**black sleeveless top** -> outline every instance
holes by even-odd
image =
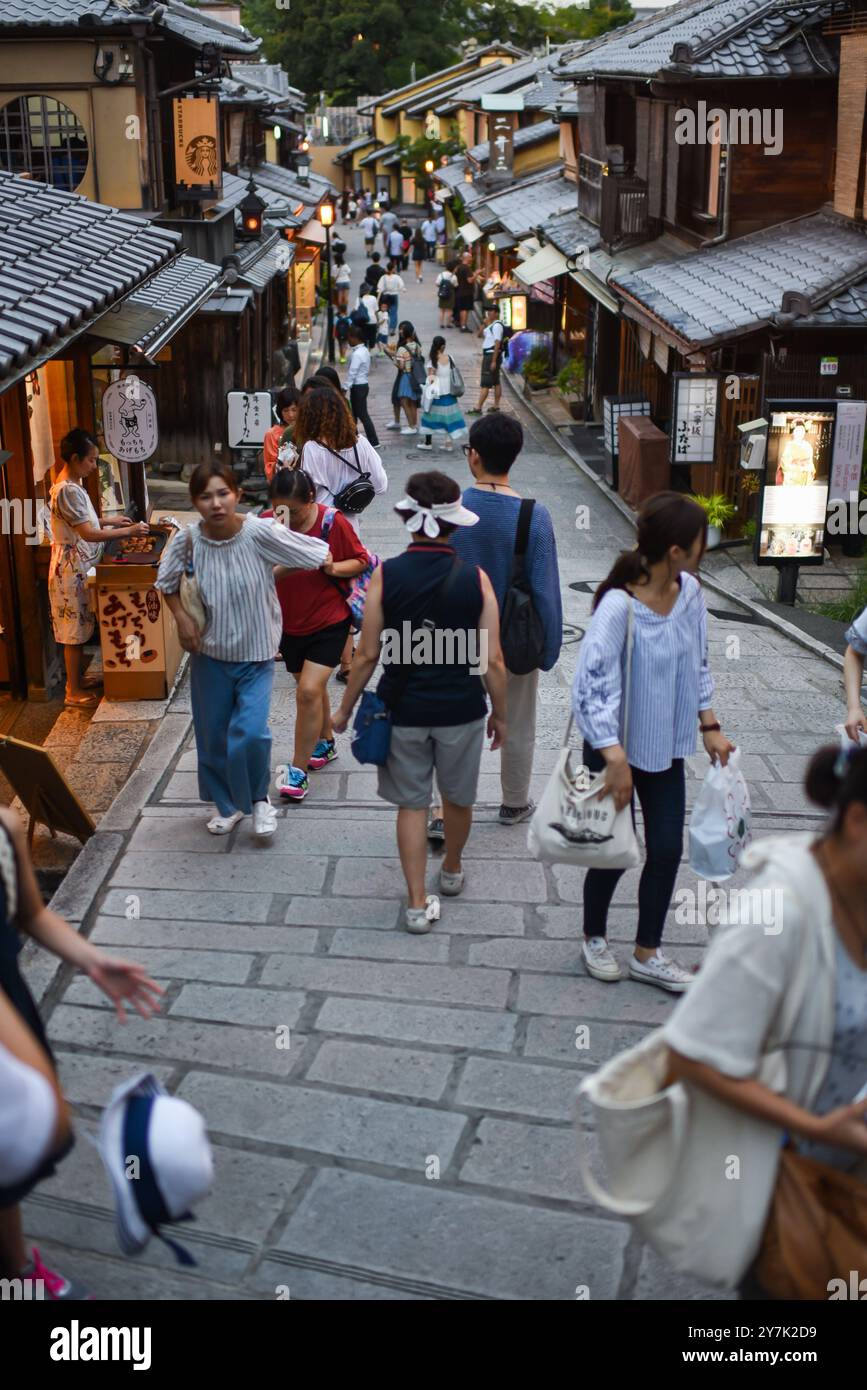
[[[394,725],[411,727],[454,726],[477,721],[487,714],[487,700],[481,675],[471,673],[471,665],[486,664],[478,630],[483,602],[478,569],[459,560],[445,596],[434,601],[433,592],[445,582],[457,558],[453,547],[441,544],[413,545],[400,556],[382,562],[384,621],[382,651],[384,671],[376,692],[389,705],[398,673],[408,665],[411,672],[391,718]],[[433,617],[437,630],[425,639],[422,624],[426,616]]]

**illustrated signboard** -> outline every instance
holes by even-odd
[[[198,97],[183,97],[173,100],[173,117],[175,176],[177,186],[189,196],[209,196],[221,187],[218,120],[220,107],[217,100]]]
[[[835,430],[837,403],[828,401],[768,401],[765,413],[769,415],[766,457],[755,558],[759,565],[779,565],[788,561],[801,565],[822,565],[824,552],[824,538]]]
[[[272,422],[272,402],[270,392],[231,392],[227,394],[228,412],[228,431],[229,447],[234,448],[250,445],[261,445],[264,441],[265,435]]]
[[[719,376],[696,373],[677,373],[675,377],[674,404],[671,436],[672,464],[691,464],[714,463],[718,410]]]
[[[129,463],[148,460],[154,453],[159,441],[157,406],[154,394],[148,385],[135,376],[127,376],[110,384],[103,393],[101,410],[103,435],[108,452],[118,460]]]

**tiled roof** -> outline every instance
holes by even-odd
[[[317,205],[325,196],[336,196],[337,190],[331,181],[310,169],[309,174],[309,183],[300,183],[296,172],[263,160],[254,168],[254,182],[285,196],[290,203],[294,200],[301,202],[315,211]]]
[[[367,167],[374,164],[380,159],[386,158],[397,153],[399,148],[396,142],[392,142],[373,150],[358,161],[359,167]]]
[[[0,9],[0,28],[47,30],[54,29],[75,30],[82,38],[105,31],[129,31],[135,25],[168,32],[197,49],[213,43],[224,52],[251,55],[260,47],[261,41],[244,28],[213,18],[177,0],[110,0],[4,0]]]
[[[82,332],[111,305],[129,294],[178,253],[181,234],[154,226],[143,219],[36,182],[0,172],[0,390],[53,355]]]
[[[124,301],[124,307],[146,306],[158,310],[164,310],[163,318],[138,340],[136,346],[144,353],[151,354],[159,350],[202,305],[213,293],[222,277],[222,269],[185,253],[156,274]]]
[[[485,198],[485,187],[480,183],[467,183],[465,176],[465,171],[467,167],[467,160],[461,156],[452,160],[448,165],[442,166],[435,171],[434,176],[435,180],[443,184],[454,192],[458,193],[465,206],[470,209]]]
[[[378,105],[389,103],[394,99],[406,94],[411,95],[418,88],[419,84],[433,78],[447,79],[451,75],[466,71],[467,76],[471,75],[473,68],[479,58],[497,52],[504,52],[518,59],[526,57],[526,52],[506,42],[496,42],[477,48],[458,63],[440,70],[378,96],[374,96],[365,102],[359,102],[358,107],[359,114],[369,113]]]
[[[289,84],[288,76],[284,69],[278,65],[265,62],[241,62],[233,61],[231,65],[231,76],[242,82],[254,84],[283,97],[291,105],[302,111],[306,109],[306,97],[304,93]]]
[[[263,235],[260,241],[252,241],[241,245],[236,252],[241,262],[240,271],[242,279],[257,290],[262,291],[278,272],[289,264],[295,253],[290,246],[276,232],[269,237]]]
[[[602,39],[562,53],[556,70],[561,77],[580,78],[621,74],[645,77],[661,75],[727,79],[752,78],[823,77],[836,73],[836,59],[820,34],[822,21],[836,8],[836,0],[797,0],[789,5],[783,0],[683,0],[678,4],[605,35]]]
[[[296,214],[294,210],[304,199],[292,198],[285,193],[280,193],[254,178],[254,190],[266,205],[265,220],[281,226],[300,226],[304,219],[300,213]],[[222,208],[238,208],[249,189],[249,175],[245,177],[224,172],[222,176],[222,195],[218,206]],[[311,195],[308,189],[305,198],[310,199]],[[240,222],[239,213],[235,221]]]
[[[571,209],[577,205],[577,185],[561,176],[561,164],[554,171],[542,177],[538,176],[516,183],[507,191],[485,197],[473,209],[473,219],[484,231],[497,224],[519,238],[543,223],[548,218]]]
[[[354,152],[367,146],[376,143],[376,138],[371,131],[368,133],[357,137],[339,151],[332,161],[334,163],[342,163],[344,159],[354,153]]]
[[[454,101],[450,99],[457,93],[463,91],[467,80],[467,74],[459,74],[448,79],[411,98],[383,109],[383,114],[390,115],[402,110],[409,119],[420,119],[428,110],[433,109],[439,112],[455,109],[464,104],[463,100]],[[486,65],[480,71],[491,75],[509,71],[509,66],[497,61]],[[476,77],[476,71],[471,76]]]
[[[579,215],[576,208],[545,220],[541,225],[546,239],[550,242],[565,256],[572,256],[578,247],[583,245],[592,250],[601,244],[600,229]]]
[[[785,327],[806,327],[822,324],[855,323],[867,297],[867,233],[823,211],[716,246],[624,276],[614,272],[609,281],[669,326],[685,343],[704,344],[743,334],[772,322]],[[793,291],[806,295],[815,307],[810,317],[779,321],[785,292]]]
[[[522,128],[515,133],[513,143],[516,150],[531,147],[536,144],[555,139],[559,136],[559,124],[552,120],[547,120]],[[486,162],[489,157],[489,141],[484,141],[471,148],[468,152],[472,158],[480,162]]]
[[[442,103],[435,106],[437,114],[445,114],[471,102],[478,102],[483,94],[503,93],[533,82],[539,69],[547,62],[547,58],[530,57],[508,64],[495,64],[487,65],[463,79]]]
[[[555,79],[551,70],[550,63],[546,63],[538,72],[533,86],[524,92],[524,110],[542,110],[554,107],[562,97],[562,84]]]

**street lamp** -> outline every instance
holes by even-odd
[[[295,157],[295,167],[299,182],[306,187],[309,183],[309,173],[312,161],[309,155],[305,153],[296,152]]]
[[[245,239],[252,239],[260,237],[262,232],[263,216],[267,205],[256,193],[251,172],[247,193],[239,205],[241,220],[241,230],[240,235]]]
[[[335,360],[334,337],[333,298],[331,251],[331,228],[334,223],[334,207],[332,203],[325,201],[320,204],[318,211],[318,219],[325,230],[326,244],[326,263],[328,292],[327,309],[327,324],[328,358],[329,364],[333,366]]]

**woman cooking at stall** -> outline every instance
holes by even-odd
[[[93,708],[99,703],[98,681],[82,682],[83,647],[93,634],[95,617],[87,586],[88,571],[99,559],[103,542],[121,537],[148,534],[146,523],[134,523],[127,517],[99,518],[83,483],[97,468],[99,451],[97,441],[82,428],[75,427],[61,440],[60,451],[64,464],[50,493],[52,548],[48,585],[52,625],[56,641],[63,645],[66,673],[65,704],[72,708]]]

